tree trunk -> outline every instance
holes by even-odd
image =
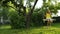
[[[26,14],[26,28],[30,28],[31,16],[35,7],[36,4],[38,0],[36,0],[33,7],[29,12],[27,16]]]

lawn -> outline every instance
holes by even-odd
[[[9,29],[12,27],[8,25],[9,26],[6,25],[0,26],[0,34],[60,34],[60,23],[54,23],[56,24],[52,24],[52,26],[47,28],[47,26],[38,27],[30,28],[29,30],[21,29]]]

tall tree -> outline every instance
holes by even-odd
[[[35,0],[34,6],[33,6],[26,16],[26,28],[29,28],[30,26],[31,16],[33,12],[35,7],[38,0]]]

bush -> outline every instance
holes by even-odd
[[[25,23],[26,25],[25,21],[25,17],[22,15],[19,16],[17,12],[13,11],[9,13],[9,18],[11,22],[10,23],[11,27],[16,29],[17,28],[25,28]],[[43,25],[43,14],[42,13],[34,12],[32,15],[31,21],[30,24],[31,27],[34,26],[32,27],[41,26]]]
[[[12,28],[16,29],[19,28],[24,28],[25,27],[24,16],[19,16],[17,12],[12,12],[9,14],[9,18],[11,22],[10,24]]]
[[[36,12],[37,13],[33,13],[31,22],[33,23],[30,25],[34,26],[42,26],[43,24],[43,19],[42,21],[43,17],[42,14],[40,14]],[[32,24],[33,24],[34,25],[32,25]]]

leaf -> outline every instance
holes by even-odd
[[[28,0],[31,2],[36,1],[34,0]]]

